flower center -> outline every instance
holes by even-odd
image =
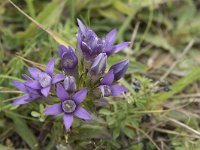
[[[111,95],[111,91],[110,86],[106,85],[104,85],[104,96],[110,96]]]
[[[73,111],[76,109],[76,105],[74,101],[72,100],[67,100],[63,102],[62,103],[62,110],[63,108],[64,112],[69,113],[75,112]]]
[[[69,58],[65,59],[63,61],[63,66],[66,67],[72,67],[73,65],[73,60]]]
[[[40,83],[42,87],[46,87],[50,85],[51,83],[51,77],[46,73],[42,72],[39,76],[39,83]]]

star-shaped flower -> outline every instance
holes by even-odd
[[[43,96],[47,97],[49,94],[51,87],[52,84],[55,84],[65,79],[65,76],[62,74],[57,74],[53,77],[54,66],[55,62],[55,58],[52,58],[48,63],[46,66],[46,68],[45,72],[43,72],[40,70],[36,68],[30,67],[28,68],[29,72],[34,79],[35,80],[30,80],[25,83],[25,85],[33,89],[35,89],[40,90],[43,95]]]
[[[116,40],[117,31],[118,30],[114,29],[110,32],[102,39],[99,38],[94,31],[89,28],[87,28],[78,18],[77,20],[79,27],[79,29],[77,37],[78,41],[78,46],[82,51],[83,54],[86,59],[91,59],[95,58],[98,54],[102,53],[106,53],[107,56],[109,56],[122,50],[127,47],[130,43],[131,42],[123,42],[119,44],[115,45],[114,44],[115,38]]]
[[[84,88],[77,92],[72,96],[69,96],[69,95],[61,84],[57,84],[57,95],[58,97],[61,101],[61,103],[55,104],[45,109],[44,113],[48,115],[57,115],[61,113],[64,113],[63,119],[64,123],[66,129],[69,129],[71,126],[73,122],[75,116],[81,119],[87,120],[91,120],[91,116],[90,115],[85,109],[78,105],[85,99],[85,98],[87,94],[87,90],[88,89]]]
[[[13,102],[12,104],[15,105],[19,105],[28,103],[40,97],[42,97],[42,95],[40,91],[36,89],[33,89],[25,85],[26,82],[32,80],[30,77],[24,74],[23,73],[23,77],[28,80],[24,82],[22,82],[15,80],[12,82],[14,86],[20,90],[21,91],[25,93],[25,95],[21,97],[20,97]]]
[[[129,90],[123,86],[117,85],[112,85],[114,81],[114,74],[113,70],[110,70],[104,77],[100,82],[99,88],[101,92],[103,97],[113,96],[117,96],[124,92],[126,92]]]

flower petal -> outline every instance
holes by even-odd
[[[57,83],[65,79],[65,75],[61,74],[57,74],[53,77],[52,81],[52,85],[53,84]]]
[[[97,88],[99,88],[103,97],[104,97],[105,93],[104,91],[104,87],[105,86],[101,85]]]
[[[85,98],[87,94],[87,89],[85,88],[81,89],[80,91],[76,92],[72,98],[76,103],[77,105],[81,103]]]
[[[39,90],[30,88],[31,87],[26,86],[27,92],[29,95],[40,95],[40,94]]]
[[[117,53],[118,52],[122,50],[127,47],[130,43],[131,42],[125,42],[115,45],[115,47],[112,51],[111,54]]]
[[[105,38],[106,42],[110,43],[109,44],[109,45],[113,45],[116,38],[117,32],[117,31],[118,30],[114,29],[108,33]]]
[[[128,90],[126,87],[118,85],[115,85],[111,86],[111,88],[112,96],[116,96],[119,95],[124,92],[127,92]]]
[[[81,34],[81,30],[79,28],[77,35],[77,43],[78,49],[80,49],[82,38]],[[77,49],[77,48],[76,47],[76,49]]]
[[[59,49],[59,57],[62,58],[63,54],[69,50],[63,45],[60,45],[58,49]]]
[[[41,92],[46,98],[48,96],[51,88],[51,86],[48,86],[46,87],[42,89],[41,88]]]
[[[41,89],[42,88],[39,82],[35,80],[33,80],[25,82],[25,85],[31,88],[36,89]]]
[[[122,77],[123,77],[127,70],[128,69],[129,61],[130,60],[126,59],[124,60],[123,60],[119,62],[118,62],[110,67],[110,70],[113,70],[114,76],[114,81],[116,81],[120,79]]]
[[[104,72],[106,68],[107,62],[107,57],[106,53],[101,53],[96,57],[94,58],[96,59],[94,59],[91,67],[89,73],[91,76],[101,76]]]
[[[63,101],[68,99],[69,97],[68,93],[66,91],[62,85],[61,84],[57,84],[57,90],[56,88],[57,92],[57,97],[58,95],[59,99]]]
[[[26,95],[24,96],[23,96],[15,100],[12,104],[12,105],[16,106],[14,105],[19,105],[29,103],[27,100],[30,98],[28,97],[30,96]]]
[[[54,56],[48,63],[46,66],[46,71],[45,72],[49,74],[51,76],[52,76],[54,69],[54,65],[56,60]]]
[[[64,81],[63,83],[64,85],[65,90],[70,93],[76,92],[76,81],[74,77],[72,76],[67,76]]]
[[[81,48],[83,53],[85,57],[90,58],[92,53],[92,49],[87,45],[88,44],[82,41],[81,44]]]
[[[29,67],[28,70],[31,75],[34,79],[37,79],[39,75],[41,72],[39,69],[33,67]]]
[[[92,118],[90,114],[83,108],[82,107],[78,107],[74,113],[74,115],[78,117],[79,118],[86,120],[91,120]]]
[[[44,111],[45,114],[48,115],[57,115],[63,112],[62,109],[60,102],[59,104],[55,104],[51,106],[46,108]]]
[[[79,26],[79,28],[84,36],[85,35],[86,35],[87,28],[86,27],[78,18],[77,21],[77,22]]]
[[[111,90],[111,86],[109,85],[101,85],[97,88],[99,88],[102,94],[102,97],[107,97],[111,96],[112,92]]]
[[[32,93],[30,94],[29,95],[29,99],[25,100],[29,102],[30,102],[34,100],[39,98],[40,97],[42,96],[38,94],[34,94]]]
[[[34,80],[32,78],[25,74],[22,74],[23,78],[27,80],[27,81]]]
[[[77,66],[78,62],[78,59],[75,52],[72,47],[69,46],[67,50],[67,52],[64,52],[61,59],[61,63],[62,69],[73,69]]]
[[[16,80],[12,81],[13,85],[17,88],[25,93],[27,93],[26,87],[25,87],[24,83]]]
[[[74,118],[72,114],[66,114],[65,112],[63,119],[64,124],[66,129],[69,129],[71,126],[73,122]]]
[[[113,83],[114,79],[114,75],[113,70],[110,70],[103,78],[100,82],[101,82],[101,84],[107,85],[111,85]]]

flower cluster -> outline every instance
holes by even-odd
[[[107,68],[107,61],[109,56],[118,52],[128,46],[129,42],[125,42],[115,45],[114,44],[117,32],[115,29],[110,32],[102,39],[97,36],[95,32],[88,28],[79,20],[78,21],[79,28],[77,36],[77,45],[75,50],[71,47],[66,47],[63,45],[59,45],[59,55],[61,62],[62,73],[54,75],[55,58],[51,59],[46,66],[45,72],[35,68],[31,67],[27,68],[31,76],[31,77],[25,74],[22,75],[26,81],[24,82],[17,81],[13,81],[14,86],[26,94],[13,102],[13,105],[18,105],[25,104],[37,99],[56,95],[60,99],[60,103],[53,104],[53,105],[46,108],[44,112],[47,115],[57,115],[64,112],[63,119],[66,130],[70,128],[73,122],[75,116],[81,119],[86,120],[91,120],[92,118],[90,114],[80,105],[86,97],[88,98],[84,101],[93,101],[94,97],[97,99],[104,97],[121,95],[120,94],[127,91],[127,88],[120,85],[115,84],[125,73],[128,67],[129,61],[127,60],[123,60],[111,66],[106,73]]]

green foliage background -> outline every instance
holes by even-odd
[[[199,103],[200,91],[200,43],[200,0],[13,0],[16,7],[13,6],[9,0],[0,0],[0,119],[0,150],[17,149],[102,149],[152,150],[156,149],[165,150],[200,150],[200,122],[199,111],[200,107]],[[103,108],[99,108],[95,114],[95,121],[88,123],[76,120],[72,130],[69,132],[64,131],[60,117],[52,118],[44,117],[43,111],[46,104],[35,102],[28,105],[16,107],[11,106],[11,102],[22,94],[10,84],[13,79],[21,80],[21,74],[27,71],[27,66],[35,66],[42,69],[48,60],[53,56],[58,56],[58,48],[59,42],[76,47],[76,37],[77,29],[76,18],[80,18],[83,22],[89,26],[102,37],[113,28],[117,28],[118,33],[116,42],[128,41],[132,41],[131,46],[124,51],[108,59],[110,65],[124,58],[130,59],[130,64],[126,77],[119,82],[129,88],[130,92],[120,97],[106,99],[106,104]],[[171,84],[171,91],[167,92],[160,91],[155,93],[155,88],[160,88],[157,83],[161,79],[165,79]],[[132,82],[135,78],[140,81],[142,86],[139,92],[135,92],[132,86]],[[33,19],[32,21],[16,8],[20,8]],[[39,26],[34,23],[39,22]],[[57,67],[59,63],[57,59]]]

